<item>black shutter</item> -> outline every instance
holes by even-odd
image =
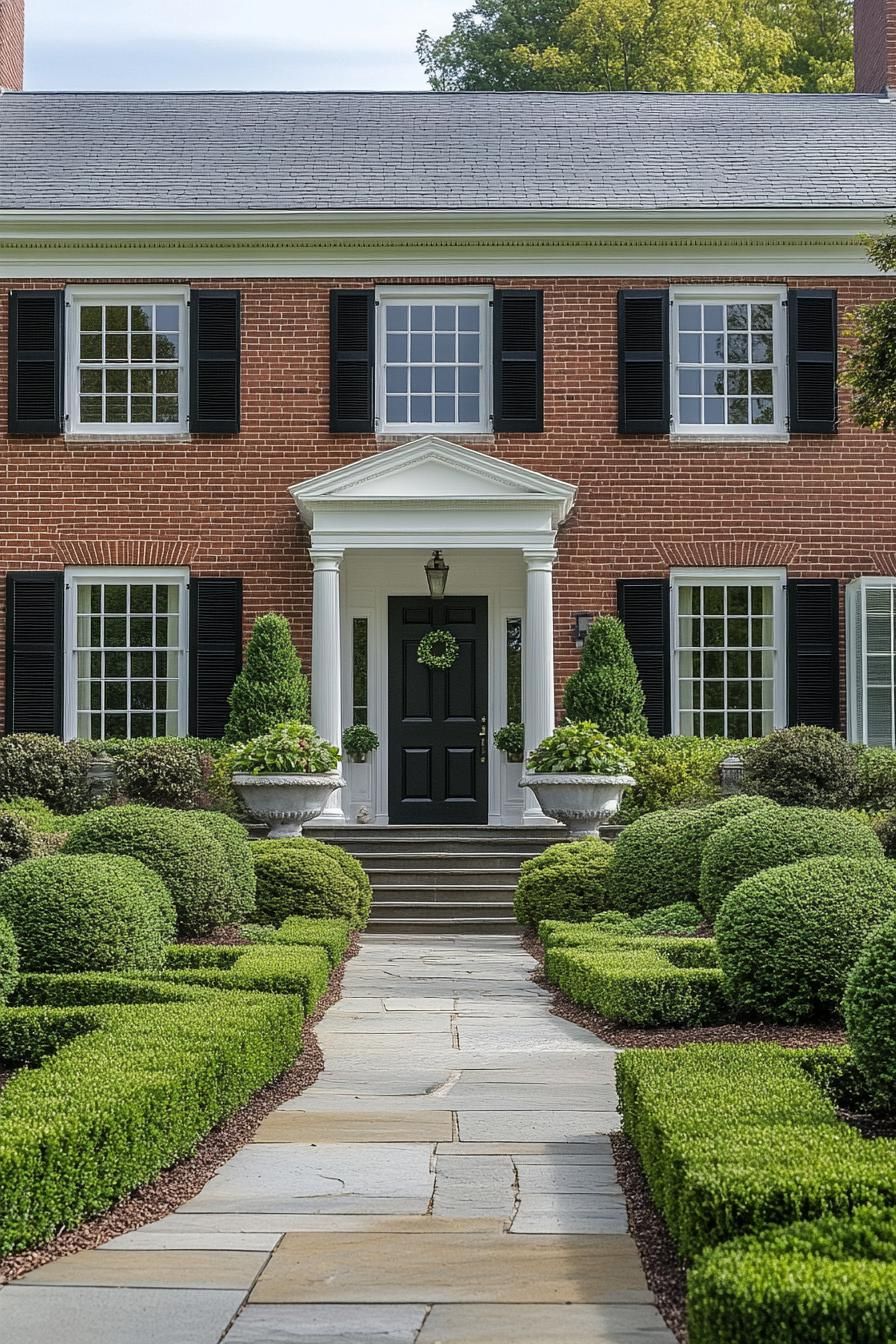
[[[789,579],[787,586],[788,637],[788,721],[790,725],[803,724],[819,725],[836,730],[840,729],[840,680],[839,616],[840,606],[839,585],[837,580],[815,579]]]
[[[834,434],[837,427],[837,295],[835,290],[791,289],[788,293],[789,385],[789,427],[791,431],[818,434]]]
[[[27,732],[62,735],[63,652],[63,605],[64,577],[62,572],[21,573],[9,572],[6,585],[6,732]]]
[[[368,433],[374,430],[375,295],[373,290],[334,290],[330,296],[330,430],[335,433]]]
[[[190,296],[190,430],[198,434],[230,434],[240,432],[240,372],[241,320],[239,292],[193,289]]]
[[[651,735],[661,736],[671,732],[671,696],[670,589],[668,581],[663,579],[632,579],[617,581],[617,605],[634,657],[646,700],[645,710]]]
[[[12,435],[61,435],[64,426],[64,291],[17,291],[9,294],[9,390],[8,429]]]
[[[620,434],[669,434],[670,424],[669,295],[667,290],[621,290],[618,295],[618,420]]]
[[[493,324],[494,370],[493,374],[494,396],[493,428],[497,432],[541,432],[543,428],[543,296],[542,291],[496,290],[494,294]]]
[[[190,669],[189,730],[192,737],[217,738],[222,737],[229,715],[228,698],[242,662],[242,580],[238,578],[191,579],[190,588]]]

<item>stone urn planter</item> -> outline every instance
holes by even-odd
[[[270,826],[268,838],[288,838],[301,836],[304,824],[320,815],[332,793],[346,783],[337,770],[328,773],[307,774],[257,775],[249,773],[233,773],[232,783],[251,817]]]
[[[523,773],[519,787],[532,789],[544,814],[567,826],[572,840],[598,835],[600,824],[609,822],[619,810],[624,789],[635,784],[635,779],[627,774],[610,775],[549,773]]]

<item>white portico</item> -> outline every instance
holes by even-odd
[[[576,490],[567,483],[429,435],[298,484],[290,490],[309,529],[313,567],[312,718],[322,737],[340,744],[344,725],[364,720],[377,732],[382,746],[363,764],[346,763],[348,787],[335,797],[324,821],[366,820],[383,825],[395,818],[395,762],[390,776],[390,744],[396,752],[394,695],[397,664],[390,660],[390,599],[425,600],[428,594],[424,565],[436,547],[442,551],[450,567],[445,603],[474,598],[487,607],[487,653],[480,652],[478,666],[488,665],[478,710],[488,725],[481,778],[487,773],[487,807],[483,798],[483,819],[495,825],[544,820],[534,807],[525,818],[519,765],[510,766],[492,744],[492,732],[508,721],[508,710],[521,709],[529,748],[554,727],[554,663],[552,575],[557,531],[573,506]],[[521,693],[512,672],[522,634]]]

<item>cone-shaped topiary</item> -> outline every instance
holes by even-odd
[[[242,742],[262,734],[284,722],[295,721],[304,722],[308,719],[309,695],[308,682],[302,671],[300,659],[293,645],[287,620],[281,615],[269,613],[257,618],[247,647],[244,665],[234,684],[229,700],[230,714],[224,735],[227,742]]]
[[[584,645],[579,669],[566,682],[564,693],[565,712],[569,720],[594,722],[606,734],[615,738],[628,734],[646,736],[647,723],[644,713],[645,698],[631,649],[621,621],[616,616],[599,616],[589,628]]]

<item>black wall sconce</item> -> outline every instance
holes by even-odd
[[[574,641],[577,649],[583,648],[588,629],[593,624],[594,618],[593,614],[589,613],[577,613],[574,618]]]

